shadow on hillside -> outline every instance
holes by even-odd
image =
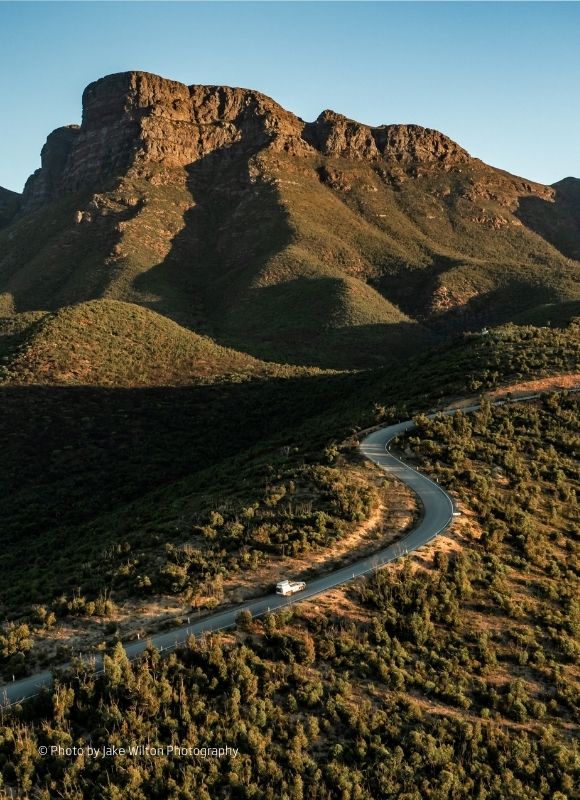
[[[565,256],[572,259],[580,260],[580,179],[569,178],[554,185],[555,191],[554,201],[544,200],[538,197],[522,197],[519,201],[519,206],[515,214],[527,227],[544,238]]]
[[[3,444],[0,456],[0,493],[3,518],[3,537],[12,528],[9,519],[29,519],[33,529],[43,523],[59,525],[105,512],[121,500],[141,495],[149,487],[157,487],[221,462],[275,434],[282,442],[293,435],[293,428],[313,416],[329,413],[356,376],[350,375],[318,375],[185,387],[123,388],[44,386],[0,386],[0,438]],[[39,490],[31,508],[17,500],[19,493]],[[52,493],[55,484],[60,486],[57,496]],[[76,489],[82,490],[75,503]]]
[[[54,564],[79,564],[113,546],[150,537],[161,543],[174,535],[181,506],[197,494],[217,495],[248,491],[252,497],[272,478],[267,466],[289,444],[309,453],[325,446],[331,437],[349,434],[357,406],[349,406],[347,421],[341,411],[358,378],[354,375],[333,375],[204,386],[137,389],[29,386],[0,387],[0,513],[2,521],[0,574],[3,597],[12,595],[11,580],[29,589],[29,602],[34,602],[35,585],[41,594],[44,584],[78,581],[77,573],[54,574]],[[79,527],[90,523],[92,533]]]
[[[301,277],[257,289],[250,289],[232,314],[234,326],[241,332],[236,336],[224,334],[220,342],[242,350],[262,359],[329,369],[363,369],[392,364],[434,340],[431,333],[417,324],[405,321],[379,322],[372,324],[357,324],[355,320],[340,327],[331,324],[338,313],[343,312],[341,294],[346,286],[339,278],[319,276],[311,278]]]
[[[139,206],[112,205],[105,213],[98,213],[91,222],[75,223],[75,213],[90,206],[92,194],[85,190],[69,194],[15,220],[9,229],[0,233],[3,242],[0,246],[0,292],[12,297],[15,311],[56,310],[63,306],[103,297],[111,280],[111,268],[107,265],[112,248],[120,239],[120,226],[138,214]],[[102,193],[114,192],[119,180],[114,178],[106,178],[100,187]]]
[[[144,304],[184,325],[217,338],[225,323],[228,309],[238,301],[267,260],[290,243],[292,234],[274,184],[252,180],[250,173],[250,160],[259,150],[250,150],[240,143],[212,153],[187,167],[188,185],[193,205],[184,213],[182,230],[174,237],[170,251],[164,260],[135,279],[134,286],[139,293],[157,296],[157,300]],[[203,330],[195,310],[196,306],[201,309]]]
[[[573,320],[580,317],[580,300],[577,301],[566,301],[559,303],[543,303],[516,316],[513,320],[516,324],[521,324],[566,329]]]
[[[135,279],[134,287],[143,296],[154,296],[158,299],[143,304],[185,326],[210,336],[219,343],[265,360],[335,369],[362,368],[388,363],[407,354],[412,343],[424,343],[430,336],[419,327],[405,322],[347,327],[348,336],[341,329],[331,330],[332,321],[341,311],[340,291],[336,289],[339,279],[323,276],[297,276],[290,266],[288,277],[270,285],[260,284],[260,277],[269,261],[291,245],[294,234],[274,183],[251,177],[251,159],[257,153],[237,144],[224,150],[214,152],[188,167],[188,185],[194,205],[184,215],[184,228],[173,239],[171,251],[163,261]]]
[[[440,277],[452,269],[463,266],[466,262],[462,259],[433,254],[429,266],[410,268],[406,263],[401,263],[396,270],[383,276],[377,282],[375,288],[394,303],[406,314],[414,318],[422,318],[429,315],[433,294],[439,285]]]
[[[430,320],[430,325],[435,332],[443,331],[450,335],[463,331],[476,331],[482,328],[504,324],[513,320],[514,316],[525,312],[547,302],[559,303],[560,297],[557,289],[550,289],[546,286],[511,278],[506,285],[472,298],[463,305],[439,314]]]

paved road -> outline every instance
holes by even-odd
[[[146,640],[138,640],[125,644],[125,650],[130,658],[134,658],[144,651],[150,642],[160,650],[172,649],[184,643],[190,635],[198,636],[205,632],[213,632],[233,627],[240,611],[247,610],[255,617],[310,598],[369,573],[426,544],[449,526],[453,517],[453,503],[448,494],[438,485],[391,454],[388,449],[391,441],[401,434],[415,427],[411,420],[381,428],[367,435],[360,444],[361,451],[369,459],[408,485],[420,499],[423,513],[418,525],[399,541],[357,562],[310,581],[304,591],[290,598],[272,594],[205,617],[198,621],[157,634]],[[0,687],[0,703],[9,706],[38,695],[42,688],[50,685],[54,677],[49,670]],[[96,672],[102,671],[102,656],[92,660]],[[479,409],[479,404],[460,409],[463,414]],[[516,401],[536,399],[540,395],[529,395]],[[456,409],[449,409],[445,414],[454,414]],[[496,401],[499,406],[507,401]]]

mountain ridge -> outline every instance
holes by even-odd
[[[140,71],[110,75],[89,85],[83,94],[83,124],[52,131],[42,152],[42,167],[29,179],[21,199],[8,198],[12,215],[0,232],[0,314],[51,310],[102,298],[141,305],[223,345],[265,361],[335,369],[366,368],[392,362],[455,333],[503,323],[539,307],[580,300],[578,275],[580,252],[580,195],[569,178],[551,188],[488,166],[440,132],[414,125],[366,126],[327,109],[309,124],[256,90],[182,84]]]
[[[69,125],[58,128],[50,134],[42,152],[42,166],[29,178],[23,193],[23,209],[32,209],[65,191],[75,191],[104,176],[149,162],[171,167],[188,165],[209,153],[243,140],[249,149],[266,145],[274,151],[282,151],[297,155],[335,155],[358,159],[379,159],[408,164],[421,161],[464,162],[472,158],[466,151],[442,133],[416,125],[392,125],[368,126],[329,110],[324,110],[314,122],[309,123],[285,109],[269,97],[254,90],[213,85],[187,85],[144,72],[123,72],[104,77],[90,84],[83,93],[82,125]]]

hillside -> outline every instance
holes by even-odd
[[[413,125],[365,126],[328,110],[308,124],[257,91],[213,86],[187,86],[143,72],[111,75],[88,86],[83,96],[83,124],[56,129],[43,148],[41,169],[28,180],[21,202],[22,210],[0,235],[0,306],[4,314],[52,309],[102,298],[142,305],[224,345],[270,361],[341,369],[389,364],[457,332],[500,324],[543,304],[558,304],[579,300],[577,202],[574,178],[549,188],[489,167],[437,131]]]
[[[539,198],[527,198],[521,205],[520,213],[523,221],[529,226],[550,242],[567,257],[578,260],[580,256],[580,178],[568,177],[552,185],[554,193],[551,203]]]
[[[197,334],[152,311],[136,305],[112,300],[95,300],[43,314],[29,312],[0,319],[0,346],[5,342],[4,366],[0,368],[0,380],[14,384],[64,384],[116,386],[186,385],[196,383],[210,383],[216,380],[241,380],[252,377],[282,377],[300,373],[300,369],[269,364],[216,344],[210,339]]]
[[[328,504],[342,483],[347,497],[353,479],[324,471],[336,467],[337,444],[352,437],[353,431],[384,421],[388,423],[456,399],[530,379],[580,372],[580,341],[577,325],[559,331],[511,325],[484,336],[464,335],[442,348],[421,355],[401,367],[354,374],[289,374],[190,386],[124,387],[6,384],[0,387],[0,486],[4,548],[0,576],[4,575],[0,599],[4,613],[19,615],[33,603],[54,603],[58,597],[78,592],[93,601],[105,587],[113,588],[118,599],[171,592],[195,593],[212,575],[235,575],[279,556],[282,547],[296,546],[299,553],[345,535],[330,524]],[[185,541],[201,550],[183,582],[172,589],[165,570],[171,571]],[[353,507],[346,499],[335,502],[349,514]],[[216,510],[223,522],[210,523]]]
[[[13,727],[8,720],[0,730],[0,762],[7,785],[29,789],[74,782],[76,794],[85,798],[230,797],[352,799],[401,798],[525,800],[573,800],[579,776],[575,742],[578,734],[578,575],[577,508],[568,501],[578,487],[578,469],[570,446],[578,431],[577,400],[554,394],[536,405],[522,404],[429,422],[423,418],[410,442],[425,469],[451,487],[463,510],[463,519],[430,552],[408,557],[402,567],[383,570],[332,596],[257,619],[241,615],[236,631],[193,640],[165,657],[153,649],[132,665],[119,645],[108,653],[103,676],[77,668]],[[128,748],[143,740],[157,747],[168,740],[180,746],[233,748],[218,759],[164,750],[140,758],[123,751],[115,758],[38,756],[38,748],[57,741],[83,746]],[[551,457],[547,462],[541,441],[550,441]]]

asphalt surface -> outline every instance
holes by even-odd
[[[124,645],[128,658],[135,658],[151,644],[161,651],[170,650],[184,644],[191,635],[198,636],[206,632],[214,632],[234,627],[240,612],[246,610],[256,617],[315,596],[367,574],[428,543],[449,526],[453,518],[453,503],[449,495],[437,484],[390,453],[388,448],[391,440],[415,427],[413,421],[407,421],[376,430],[368,434],[360,443],[360,449],[366,457],[410,487],[418,497],[422,506],[422,516],[416,527],[396,542],[370,556],[308,582],[305,590],[289,598],[274,594],[268,595],[204,617],[185,625],[152,636],[147,639],[132,641]],[[53,682],[53,672],[46,671],[0,687],[0,705],[11,706],[36,696]],[[96,673],[102,671],[102,656],[87,658],[87,663],[94,667]],[[464,414],[477,410],[479,404],[459,409]],[[516,401],[536,399],[539,395],[529,395]],[[450,409],[444,414],[453,414],[457,409]],[[293,580],[294,575],[282,576]],[[497,401],[498,406],[507,401]]]

